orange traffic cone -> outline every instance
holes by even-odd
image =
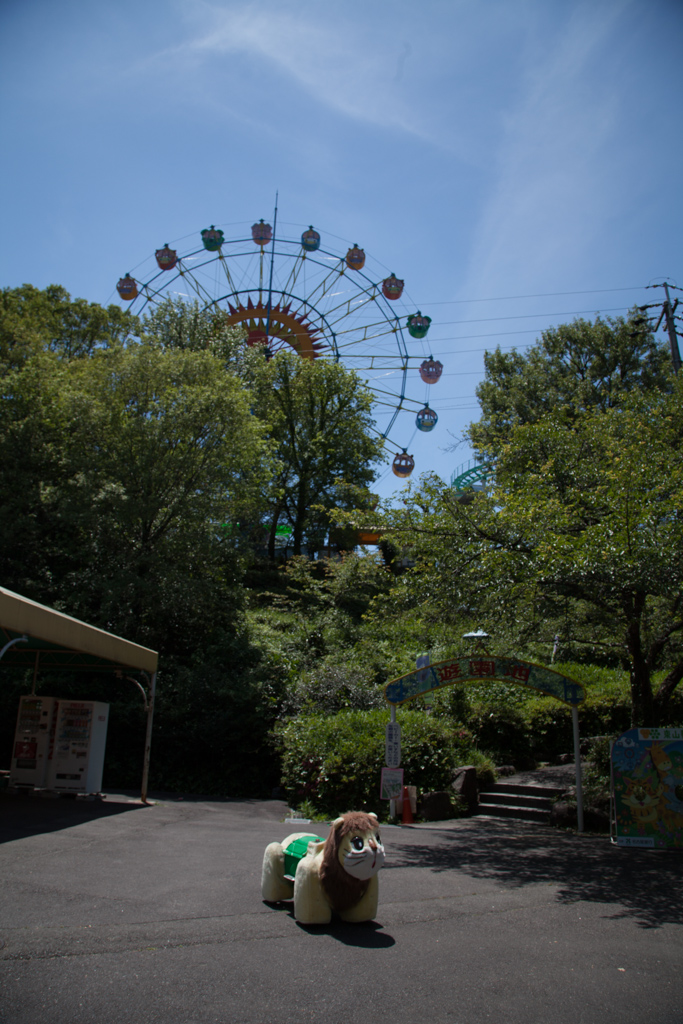
[[[402,809],[402,824],[410,824],[414,823],[408,787],[404,786],[403,788]]]

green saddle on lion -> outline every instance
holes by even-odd
[[[295,876],[297,867],[301,859],[307,855],[309,843],[313,842],[317,843],[324,842],[324,838],[316,835],[305,835],[294,840],[284,849],[284,877],[293,882]]]

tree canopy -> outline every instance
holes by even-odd
[[[234,549],[222,531],[222,523],[258,513],[270,470],[263,428],[252,414],[242,380],[226,371],[223,359],[209,351],[168,348],[131,335],[140,328],[114,306],[108,311],[79,299],[70,307],[63,289],[23,289],[5,294],[0,329],[8,352],[30,336],[24,359],[4,371],[0,421],[0,457],[3,461],[2,498],[0,505],[0,565],[5,585],[147,644],[185,649],[204,619],[214,623],[225,603],[216,596],[234,587]]]
[[[254,408],[256,415],[266,423],[278,463],[274,493],[269,510],[269,544],[272,557],[276,526],[283,520],[293,529],[293,554],[300,554],[305,541],[311,551],[322,547],[328,526],[325,511],[347,505],[345,483],[360,488],[368,488],[375,477],[374,465],[382,458],[382,441],[373,428],[371,395],[357,375],[338,364],[322,360],[304,360],[292,353],[282,352],[270,360],[264,360],[253,376]]]
[[[641,314],[635,311],[626,318],[597,318],[593,323],[580,319],[543,331],[541,338],[524,353],[515,350],[506,354],[499,349],[485,354],[486,379],[476,389],[481,408],[481,418],[470,426],[469,436],[475,448],[482,453],[504,440],[514,426],[532,423],[549,414],[571,421],[591,409],[602,411],[618,406],[630,392],[642,390],[669,390],[671,381],[670,357],[666,347],[655,340]]]
[[[530,351],[528,359],[499,357],[489,363],[481,420],[471,426],[472,437],[491,468],[490,486],[482,493],[458,494],[433,479],[409,494],[404,507],[387,516],[398,540],[412,543],[429,593],[442,606],[459,607],[497,636],[497,643],[538,652],[547,660],[556,644],[590,658],[624,665],[630,672],[634,723],[656,725],[683,673],[683,382],[669,373],[650,339],[631,336],[623,323],[616,324],[610,341],[600,320],[592,333],[584,322],[557,331]],[[592,347],[596,364],[598,339],[604,339],[610,373],[590,370],[570,371],[549,342],[568,344],[569,338],[579,338],[584,354]],[[615,358],[630,338],[640,354],[615,363]],[[662,667],[669,673],[655,694],[652,689],[652,674]],[[538,401],[533,390],[524,393],[524,381],[539,389]]]
[[[230,608],[240,599],[238,561],[250,523],[273,534],[280,521],[294,528],[294,552],[321,547],[326,524],[320,508],[346,503],[348,484],[363,490],[373,478],[382,443],[373,434],[370,396],[356,375],[327,361],[307,362],[288,352],[267,361],[261,349],[249,347],[219,309],[169,300],[153,308],[140,320],[116,306],[105,308],[70,296],[57,285],[41,291],[28,285],[0,293],[0,355],[4,388],[0,405],[0,456],[3,460],[0,565],[5,585],[150,645],[182,651],[230,615]]]
[[[91,355],[95,350],[125,343],[139,332],[139,320],[116,305],[105,307],[80,299],[73,299],[63,287],[53,284],[42,290],[27,284],[15,289],[3,289],[0,293],[0,371],[22,365],[27,358],[39,352],[51,352],[65,360]]]

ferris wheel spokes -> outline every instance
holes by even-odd
[[[142,283],[128,275],[116,285],[120,296],[138,313],[174,294],[188,294],[204,307],[223,309],[228,322],[244,329],[249,345],[266,345],[272,352],[289,347],[305,358],[332,358],[355,370],[373,392],[377,422],[385,439],[396,423],[399,413],[417,410],[417,430],[431,431],[438,417],[417,395],[418,380],[429,385],[439,380],[442,364],[411,352],[408,335],[418,340],[425,337],[431,318],[407,309],[401,297],[404,283],[395,274],[374,276],[363,249],[355,244],[344,256],[320,248],[320,234],[310,227],[299,239],[282,238],[262,220],[243,236],[227,240],[213,225],[202,232],[202,247],[180,255],[166,244],[154,254],[158,265]],[[412,458],[404,451],[399,476],[409,475],[405,468]]]

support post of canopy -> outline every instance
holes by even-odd
[[[31,695],[35,695],[36,692],[37,678],[39,667],[40,652],[38,649],[36,652],[34,665],[32,685]]]
[[[147,706],[147,722],[141,791],[141,802],[146,805],[147,801],[148,780],[150,759],[154,706],[157,674],[155,671],[151,678],[149,696],[146,702]]]
[[[578,708],[572,705],[572,713],[576,782],[577,818],[578,831],[581,833],[584,829],[581,765],[578,712]]]

